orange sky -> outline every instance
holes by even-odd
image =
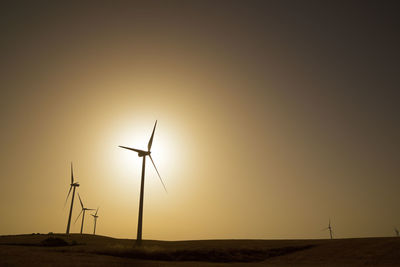
[[[81,5],[41,5],[28,2],[2,8],[1,81],[1,141],[0,234],[65,232],[69,207],[62,208],[69,188],[69,163],[73,162],[82,200],[90,208],[100,207],[97,234],[126,238],[136,238],[141,162],[135,153],[121,149],[119,145],[146,149],[154,122],[158,120],[152,155],[169,191],[166,195],[152,166],[147,161],[143,238],[168,240],[222,238],[326,238],[329,233],[321,231],[331,218],[336,237],[391,236],[395,226],[400,227],[399,201],[399,107],[398,102],[399,66],[398,5],[365,2],[363,8],[354,2],[322,4],[313,0],[304,5],[290,1],[218,2],[171,2],[166,7],[164,2]],[[93,218],[86,216],[85,232],[93,232]],[[73,221],[79,213],[79,203],[75,202]],[[70,232],[79,232],[80,225],[77,221]]]

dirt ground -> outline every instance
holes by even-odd
[[[61,234],[45,235],[34,234],[28,235],[0,236],[0,266],[139,266],[293,266],[400,266],[400,238],[367,238],[324,240],[209,240],[187,241],[144,241],[139,254],[132,254],[134,241],[126,239],[117,239],[101,236],[72,234],[68,236]],[[43,243],[50,238],[52,240],[65,240],[69,245],[63,245]],[[185,254],[191,255],[193,260],[188,260]],[[177,258],[167,258],[171,255],[178,255]],[[253,257],[252,253],[258,256]]]

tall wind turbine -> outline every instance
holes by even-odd
[[[97,208],[96,212],[93,216],[93,214],[90,215],[94,217],[94,230],[93,235],[95,235],[96,229],[97,218],[100,216],[97,215],[98,211],[99,208]]]
[[[157,124],[156,120],[149,142],[148,143],[148,150],[146,151],[128,147],[122,146],[118,146],[125,149],[131,150],[138,153],[138,157],[143,157],[142,165],[141,182],[140,192],[139,211],[138,219],[137,238],[137,242],[136,240],[137,246],[141,244],[142,236],[142,232],[143,210],[144,188],[145,172],[145,168],[146,156],[150,156],[149,157],[154,167],[163,186],[166,192],[167,192],[165,185],[163,182],[161,177],[151,156],[151,150],[155,129]]]
[[[75,221],[75,223],[83,212],[81,227],[80,234],[82,234],[83,230],[84,220],[85,216],[85,212],[88,210],[93,210],[95,209],[85,208],[78,192],[78,195],[80,202],[82,208],[81,211]]]
[[[331,225],[331,222],[329,218],[329,222],[328,227],[323,229],[324,230],[329,230],[331,240],[332,238],[333,240],[333,233]]]
[[[71,219],[73,207],[75,193],[76,187],[79,187],[79,183],[74,181],[73,169],[72,162],[71,163],[71,182],[69,191],[64,205],[64,207],[66,203],[71,192],[71,190],[73,191],[72,196],[70,209],[69,216],[67,224],[66,234],[69,234],[70,228]]]

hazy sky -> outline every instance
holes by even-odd
[[[70,184],[70,161],[74,163],[76,180],[81,184],[78,191],[88,208],[100,207],[96,233],[115,237],[136,238],[141,158],[117,145],[146,148],[154,122],[158,120],[153,145],[153,157],[168,189],[166,194],[152,166],[147,161],[143,238],[168,240],[222,238],[327,238],[329,233],[321,231],[331,217],[335,237],[391,236],[395,226],[400,227],[400,141],[400,90],[400,8],[396,1],[187,1],[89,1],[75,4],[29,1],[2,5],[0,17],[1,141],[0,234],[65,232],[69,205],[62,209]],[[85,232],[93,232],[93,217],[86,216]],[[71,232],[80,232],[80,221],[71,227]],[[79,213],[79,202],[75,202],[73,221]]]

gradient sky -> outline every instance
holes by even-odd
[[[70,183],[70,161],[74,163],[76,180],[82,184],[78,191],[88,208],[100,207],[97,234],[126,238],[136,238],[141,162],[135,153],[122,149],[118,145],[146,148],[154,122],[158,120],[153,145],[153,157],[168,189],[166,195],[151,164],[147,163],[146,176],[143,238],[169,240],[223,238],[327,238],[329,233],[321,231],[331,218],[335,237],[392,236],[394,226],[400,227],[400,155],[400,107],[399,103],[400,65],[400,8],[396,1],[187,1],[89,1],[75,4],[31,1],[3,4],[1,10],[0,77],[1,81],[0,130],[1,181],[0,194],[0,234],[65,232],[69,207],[63,207]],[[93,218],[88,215],[84,232],[93,232]],[[73,220],[79,214],[79,203],[75,202]],[[80,225],[77,221],[70,232],[79,232]]]

